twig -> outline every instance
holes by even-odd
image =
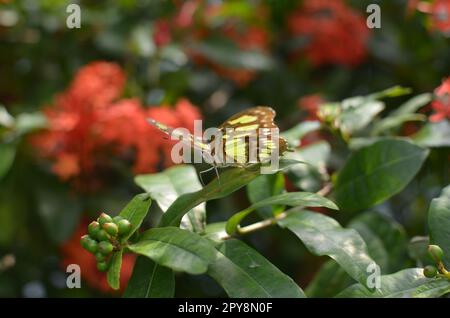
[[[327,195],[331,192],[332,188],[332,183],[326,183],[323,188],[318,191],[317,194],[322,196],[326,196]]]

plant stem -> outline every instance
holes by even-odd
[[[262,229],[266,228],[275,224],[280,220],[285,218],[286,217],[288,213],[284,212],[282,213],[277,215],[277,216],[257,222],[241,228],[238,227],[237,232],[237,234],[241,235],[245,235]],[[229,239],[233,236],[227,235],[222,237],[223,240]]]

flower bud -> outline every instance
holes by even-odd
[[[441,262],[444,254],[441,248],[437,245],[429,245],[428,248],[428,252],[431,258],[437,263]]]
[[[118,226],[114,223],[108,222],[110,223],[106,223],[103,225],[103,229],[110,235],[114,237],[117,236],[118,232]]]
[[[112,218],[107,214],[106,213],[102,213],[102,215],[101,213],[98,219],[98,223],[99,222],[102,227],[104,223],[112,222]]]
[[[113,250],[113,245],[108,241],[101,241],[98,245],[98,251],[104,255],[106,255],[110,254]]]
[[[106,272],[109,268],[109,262],[103,261],[97,263],[97,269],[102,272]]]
[[[130,222],[128,220],[124,219],[118,222],[118,231],[119,235],[124,236],[122,235],[127,235],[130,231],[132,226]]]
[[[96,238],[96,235],[99,230],[100,230],[100,226],[98,222],[96,221],[92,221],[88,226],[88,234],[89,234],[91,238]]]
[[[436,267],[431,265],[427,265],[423,270],[423,274],[428,278],[433,278],[437,275],[438,271]]]

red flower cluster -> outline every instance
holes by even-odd
[[[63,180],[72,180],[81,181],[84,186],[88,185],[95,188],[100,184],[94,183],[101,179],[101,173],[110,168],[111,156],[134,161],[133,168],[136,173],[153,172],[157,170],[158,164],[162,163],[166,166],[171,165],[170,156],[171,143],[164,139],[162,133],[147,123],[146,118],[150,117],[176,127],[185,127],[192,130],[194,120],[201,117],[198,109],[185,99],[178,101],[173,109],[168,105],[157,107],[144,108],[137,99],[126,99],[118,100],[123,90],[126,76],[118,65],[106,62],[94,62],[80,69],[70,86],[66,91],[56,98],[55,103],[46,109],[45,113],[49,123],[48,129],[32,137],[32,143],[40,152],[43,157],[53,160],[52,170]]]
[[[443,33],[447,36],[450,36],[450,0],[435,0],[431,6],[431,12],[432,16],[431,18],[432,28],[438,30]]]
[[[434,114],[430,116],[430,121],[435,122],[440,121],[446,119],[450,119],[450,77],[446,78],[448,79],[443,80],[442,84],[434,90],[435,98],[431,104],[432,107],[435,112]]]
[[[450,0],[435,0],[430,3],[428,2],[417,0],[409,0],[407,11],[409,15],[415,10],[422,12],[429,15],[430,21],[430,26],[432,30],[437,30],[441,32],[446,36],[450,36]]]
[[[157,20],[154,24],[154,40],[157,46],[162,46],[166,45],[176,38],[182,43],[190,44],[207,41],[213,36],[219,35],[227,40],[232,42],[237,48],[243,51],[255,50],[263,53],[269,50],[269,34],[264,25],[267,15],[266,9],[260,6],[255,6],[250,18],[244,19],[237,14],[235,16],[228,8],[226,2],[213,4],[203,0],[190,0],[181,2],[174,0],[177,9],[173,16],[163,19]],[[255,72],[252,70],[219,65],[196,51],[194,52],[188,47],[186,51],[198,65],[207,65],[220,75],[224,77],[232,80],[241,86],[245,85],[254,78]]]
[[[82,222],[71,238],[61,246],[62,264],[61,264],[65,270],[69,264],[76,264],[80,266],[81,272],[81,278],[92,288],[100,291],[106,293],[114,291],[108,285],[105,273],[98,271],[95,256],[84,249],[80,243],[80,237],[85,234],[88,223],[86,222]],[[132,274],[135,261],[135,254],[124,254],[122,261],[120,280],[121,291],[123,292]]]
[[[366,46],[370,33],[366,25],[364,16],[349,7],[341,0],[305,0],[299,8],[288,17],[288,28],[292,35],[302,40],[302,47],[296,50],[294,56],[305,55],[314,65],[335,64],[339,64],[351,66],[360,64],[365,58],[367,54]]]

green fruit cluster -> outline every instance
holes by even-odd
[[[102,213],[97,220],[90,223],[88,227],[88,234],[81,237],[81,243],[82,247],[94,255],[97,261],[97,266],[98,270],[104,272],[108,270],[110,265],[111,256],[114,251],[120,249],[120,243],[125,236],[131,232],[131,223],[125,218],[118,216],[113,218],[106,213]]]
[[[433,278],[440,275],[440,276],[444,276],[448,278],[450,278],[450,274],[447,270],[442,262],[442,260],[444,256],[443,250],[437,245],[429,245],[428,248],[428,253],[431,259],[435,262],[437,266],[431,265],[426,266],[423,270],[424,277],[425,276],[429,278]]]

